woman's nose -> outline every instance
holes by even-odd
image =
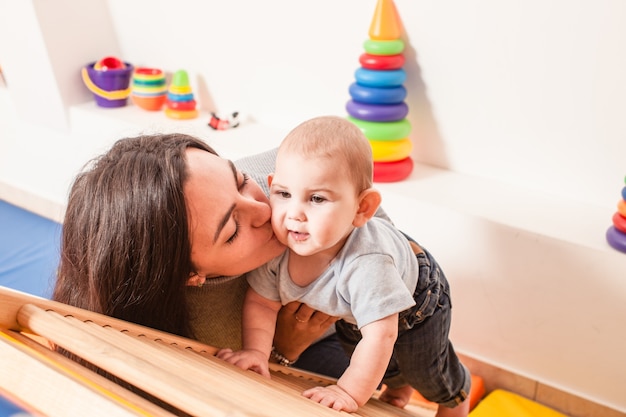
[[[266,225],[270,221],[271,217],[271,209],[268,201],[261,201],[254,199],[247,199],[246,211],[249,216],[252,227],[260,227]]]

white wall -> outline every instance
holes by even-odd
[[[410,117],[413,127],[414,155],[417,160],[442,167],[514,183],[602,205],[615,205],[626,170],[626,61],[626,3],[620,0],[466,0],[396,0],[395,4],[405,25]],[[161,66],[170,70],[184,68],[197,73],[203,82],[204,105],[223,111],[239,109],[266,123],[292,125],[307,117],[323,113],[345,114],[343,106],[349,98],[347,89],[353,77],[374,10],[375,0],[321,0],[310,2],[282,0],[182,1],[140,1],[108,0],[124,58],[137,64]]]
[[[384,187],[385,206],[399,226],[429,248],[442,264],[453,286],[455,308],[452,337],[460,352],[626,412],[626,363],[620,356],[626,349],[626,255],[610,249],[603,238],[620,195],[626,173],[626,3],[616,0],[473,0],[394,0],[405,27],[407,85],[415,160],[450,171],[439,171],[420,164],[408,181]],[[181,68],[191,72],[195,95],[204,110],[241,111],[246,119],[274,127],[276,131],[242,127],[228,134],[231,148],[237,146],[238,136],[253,134],[263,143],[277,141],[269,132],[283,132],[306,118],[321,114],[345,114],[344,107],[376,2],[372,0],[318,0],[312,3],[284,0],[134,0],[105,0],[116,39],[110,39],[111,52],[136,65],[157,66],[171,72]],[[105,145],[111,132],[126,131],[136,113],[78,107],[71,114],[83,114],[80,132],[69,139],[50,136],[80,152],[82,162],[92,150],[89,140]],[[0,119],[0,150],[8,149],[16,155],[0,155],[14,169],[0,170],[0,180],[24,189],[26,173],[16,180],[4,171],[34,171],[19,159],[27,148],[16,140],[4,148],[6,137],[32,133],[42,137],[42,129]],[[42,154],[35,167],[45,167],[53,146],[47,143]],[[16,55],[1,56],[7,29],[0,28],[0,65]],[[91,38],[81,32],[76,40],[82,55]],[[76,98],[85,88],[78,78],[68,87]],[[101,37],[90,61],[106,55]],[[10,0],[0,0],[0,16],[10,10]],[[8,89],[13,97],[24,92],[12,88],[7,70]],[[74,172],[79,166],[72,160],[65,172]],[[31,0],[40,11],[45,0]],[[88,137],[87,126],[98,132]],[[58,53],[58,45],[45,45]],[[71,0],[59,3],[71,8]],[[19,63],[28,64],[28,54]]]

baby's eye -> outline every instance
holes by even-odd
[[[281,198],[285,198],[287,199],[291,197],[291,194],[289,192],[283,191],[278,191],[277,193]]]
[[[311,201],[314,203],[319,204],[324,202],[327,200],[323,197],[318,195],[314,195],[312,196],[311,197]]]

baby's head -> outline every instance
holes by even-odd
[[[373,167],[372,150],[367,139],[358,127],[345,118],[334,116],[322,116],[305,121],[292,130],[285,138],[279,148],[277,160],[277,165],[280,164],[281,156],[290,153],[295,153],[308,158],[325,158],[333,161],[337,175],[343,175],[350,179],[357,195],[363,191],[372,187]]]

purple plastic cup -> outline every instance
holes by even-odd
[[[125,68],[118,69],[98,70],[94,68],[96,62],[88,64],[85,68],[87,73],[88,80],[83,80],[88,88],[93,94],[97,105],[103,107],[109,108],[122,107],[126,105],[130,95],[130,91],[129,87],[133,71],[133,66],[125,61]],[[128,94],[124,93],[127,89]]]

